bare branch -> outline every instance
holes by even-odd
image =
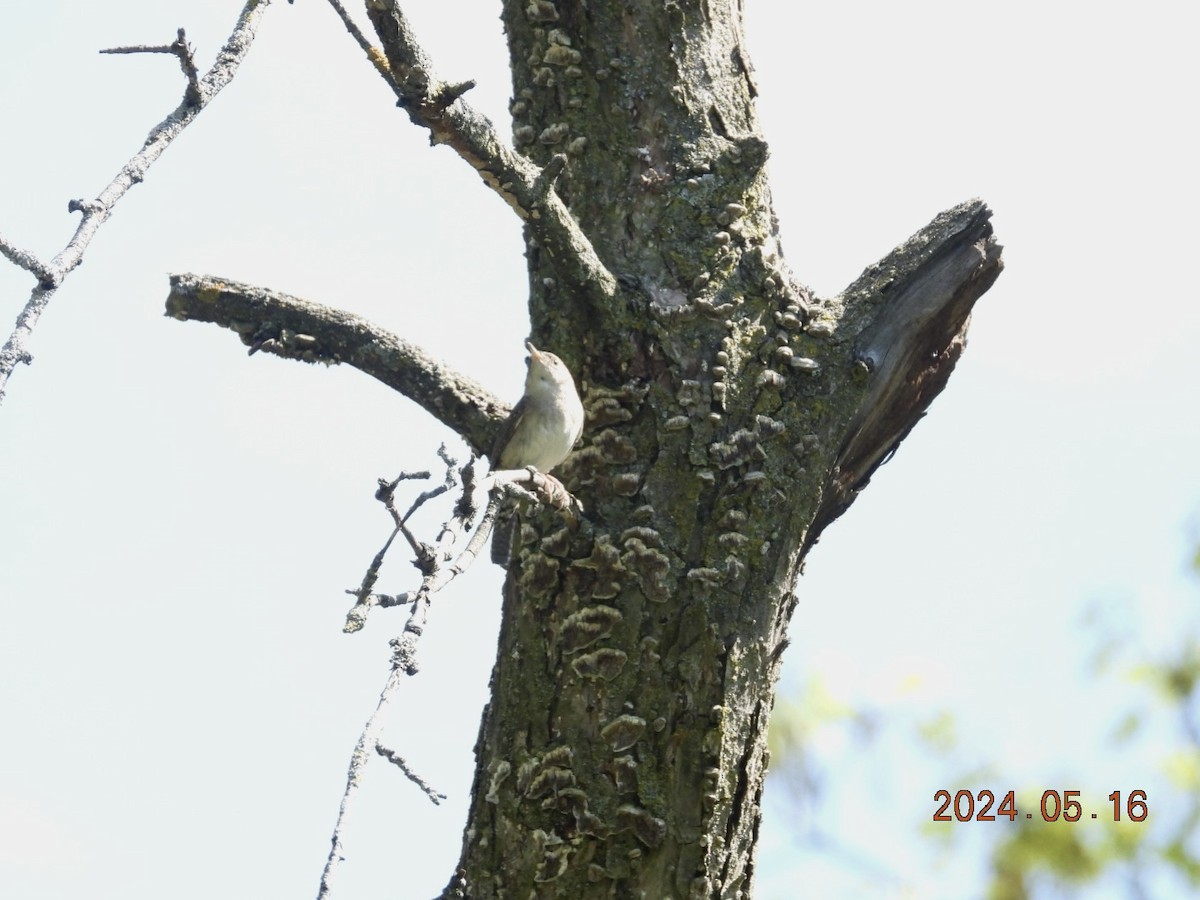
[[[101,55],[144,54],[152,54],[156,53],[171,54],[174,52],[173,45],[132,45],[109,48],[104,48],[98,51]]]
[[[188,83],[185,101],[196,105],[200,100],[199,73],[194,60],[193,49],[186,40],[185,29],[181,28],[177,32],[177,39],[169,45],[137,45],[103,49],[98,52],[102,54],[119,54],[162,53],[174,55],[179,59],[181,69]]]
[[[352,754],[345,788],[331,841],[331,849],[321,878],[318,899],[330,897],[334,879],[342,859],[343,833],[372,748],[402,768],[408,777],[426,792],[435,803],[444,798],[410,770],[401,758],[381,746],[378,739],[384,725],[384,714],[404,677],[417,672],[416,647],[425,625],[430,605],[430,591],[415,591],[410,614],[401,637],[392,640],[392,667],[375,710],[368,719]],[[382,549],[375,557],[359,591],[348,592],[359,596],[359,601],[347,616],[346,632],[361,630],[370,607],[379,604],[380,596],[370,593],[385,555],[396,535],[405,526],[394,505],[394,490],[401,480],[428,477],[428,473],[404,473],[394,481],[381,480],[376,496],[384,503],[395,524],[395,528]],[[429,499],[438,496],[456,481],[454,474],[457,464],[442,447],[438,453],[447,467],[446,483],[441,487],[425,492],[409,513]],[[432,548],[422,545],[418,566],[427,572],[441,551],[440,546]],[[474,493],[474,458],[462,470],[464,493],[468,497]],[[460,501],[455,510],[463,515],[474,516],[474,508],[470,501]],[[444,526],[443,535],[449,530]]]
[[[517,493],[536,502],[544,502],[552,508],[566,513],[569,520],[576,521],[583,505],[553,476],[539,472],[533,466],[520,470],[503,470],[490,472],[481,485],[487,493],[493,495],[471,539],[456,559],[449,565],[440,564],[426,579],[419,590],[432,594],[441,590],[473,564],[491,534],[500,511],[501,493]],[[523,482],[532,485],[533,492],[520,487]]]
[[[380,744],[376,744],[376,753],[401,769],[405,776],[423,790],[435,805],[439,805],[441,801],[446,799],[446,795],[439,792],[431,786],[419,775],[410,768],[406,760],[394,751]]]
[[[375,710],[367,721],[352,754],[344,792],[331,841],[331,849],[321,877],[318,900],[328,900],[338,868],[343,858],[343,833],[353,807],[353,801],[361,784],[372,748],[376,747],[384,724],[384,714],[407,673],[405,669],[394,661],[389,676],[381,693]]]
[[[413,122],[429,130],[431,143],[450,146],[479,173],[486,185],[498,193],[517,213],[541,245],[556,259],[563,282],[597,303],[617,295],[618,282],[597,255],[586,235],[551,187],[557,172],[546,178],[537,165],[505,144],[493,123],[460,98],[475,82],[445,83],[435,75],[432,64],[395,0],[367,0],[367,12],[383,45],[382,51],[370,44],[338,0],[328,0],[365,54],[396,94]],[[554,163],[561,168],[566,157]]]
[[[208,276],[177,274],[170,277],[171,291],[166,303],[166,314],[182,321],[210,322],[235,331],[253,353],[258,350],[311,363],[349,364],[410,398],[463,437],[477,454],[487,452],[509,407],[475,381],[436,362],[415,345],[355,315],[266,289]]]
[[[415,512],[419,508],[429,501],[451,490],[458,482],[455,473],[458,464],[456,460],[450,456],[445,444],[441,444],[437,452],[439,457],[447,466],[443,483],[437,487],[423,492],[415,499],[400,521],[406,522]]]
[[[339,0],[328,0],[331,6],[339,17],[349,33],[355,40],[368,58],[384,78],[390,82],[390,72],[387,67],[386,61],[379,50],[375,48],[364,34]]]
[[[369,748],[374,747],[383,755],[389,756],[390,751],[383,751],[378,739],[383,727],[384,713],[398,690],[402,677],[417,673],[416,648],[427,621],[431,593],[423,588],[415,593],[410,614],[401,637],[392,639],[392,667],[376,708],[368,720],[352,754],[346,785],[331,841],[331,849],[321,878],[318,900],[328,900],[337,871],[342,859],[343,835],[357,790],[360,786],[369,757]],[[473,461],[463,468],[465,493],[468,497],[474,490]],[[421,780],[410,774],[411,778],[429,794],[440,797]],[[463,515],[472,507],[461,501],[456,511]]]
[[[459,470],[443,444],[438,453],[447,466],[446,480],[441,486],[421,494],[404,517],[399,516],[394,504],[394,483],[380,481],[380,488],[375,497],[385,504],[396,526],[383,547],[375,556],[358,589],[345,591],[358,599],[348,613],[342,631],[352,633],[363,629],[371,609],[377,606],[386,608],[416,602],[439,591],[469,566],[478,551],[481,526],[467,548],[476,548],[465,561],[466,550],[449,566],[453,548],[462,533],[469,530],[478,512],[475,500],[477,459],[473,458]],[[382,563],[396,536],[404,534],[417,555],[413,563],[423,576],[420,587],[396,596],[373,593]],[[461,475],[462,492],[455,506],[452,518],[446,522],[432,544],[418,541],[406,527],[405,520],[424,503],[454,488],[458,480]],[[484,523],[492,521],[485,514]],[[490,505],[487,512],[494,514]]]
[[[4,397],[8,380],[18,364],[32,362],[28,343],[34,327],[66,275],[79,265],[95,234],[108,218],[114,206],[132,186],[142,181],[148,169],[171,143],[232,79],[249,50],[270,0],[248,0],[233,30],[210,70],[197,83],[193,76],[195,67],[181,29],[169,52],[178,56],[188,78],[188,86],[181,104],[152,129],[139,152],[127,162],[103,191],[94,200],[72,200],[68,210],[83,212],[82,218],[69,242],[48,264],[39,263],[31,254],[23,254],[6,241],[0,241],[0,248],[10,260],[33,273],[39,280],[18,317],[13,331],[0,351],[0,403]]]
[[[365,624],[366,616],[372,606],[379,605],[379,595],[373,594],[373,589],[379,577],[379,573],[387,553],[398,534],[404,533],[414,550],[418,550],[415,538],[404,527],[403,520],[394,506],[394,491],[401,481],[413,479],[426,479],[431,476],[429,472],[401,473],[394,481],[379,479],[379,487],[374,497],[383,503],[393,519],[394,527],[381,549],[376,553],[368,567],[358,589],[345,591],[357,598],[357,602],[348,615],[345,631],[351,632],[360,630]]]

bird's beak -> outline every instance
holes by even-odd
[[[526,341],[525,345],[530,354],[531,358],[538,359],[541,353],[530,341]]]

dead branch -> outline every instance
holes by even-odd
[[[391,671],[379,698],[376,709],[368,720],[352,754],[344,792],[331,841],[331,848],[320,882],[318,900],[328,900],[338,868],[343,858],[343,835],[345,826],[353,809],[353,803],[365,773],[365,768],[370,759],[371,749],[377,746],[384,723],[384,715],[407,672],[394,658]],[[423,621],[424,607],[421,611]]]
[[[198,70],[195,63],[193,49],[186,40],[185,29],[181,28],[177,30],[177,40],[167,45],[136,45],[102,49],[100,54],[118,54],[163,53],[176,56],[188,85],[185,95],[185,102],[195,104],[200,103],[201,91]]]
[[[363,629],[370,610],[376,606],[391,607],[414,602],[420,594],[430,595],[437,592],[457,574],[442,578],[439,573],[451,556],[451,550],[462,532],[468,530],[477,512],[474,497],[476,487],[475,466],[477,461],[474,457],[460,471],[443,444],[437,452],[447,467],[443,485],[421,493],[402,517],[396,508],[394,493],[399,481],[430,477],[428,473],[402,473],[394,482],[380,479],[375,498],[384,504],[394,523],[394,529],[370,564],[358,588],[345,591],[356,598],[356,603],[348,613],[343,630],[349,634]],[[396,596],[376,594],[373,590],[385,557],[396,537],[402,534],[416,555],[414,564],[424,577],[420,588]],[[427,502],[451,490],[458,484],[461,477],[462,491],[452,518],[446,523],[433,544],[419,541],[406,524],[413,513]]]
[[[170,276],[171,291],[166,304],[166,314],[182,321],[210,322],[235,331],[253,353],[259,350],[286,358],[316,363],[351,365],[410,398],[464,438],[476,453],[483,454],[490,448],[497,429],[510,407],[471,379],[430,358],[419,347],[352,314],[267,289],[207,276],[181,274]]]
[[[435,805],[439,805],[441,801],[446,799],[446,795],[439,792],[430,785],[418,774],[411,769],[406,760],[394,751],[377,743],[375,747],[376,753],[401,769],[405,776],[420,788],[430,799]]]
[[[151,130],[142,147],[120,170],[104,190],[92,200],[71,200],[68,211],[84,213],[68,244],[47,264],[0,237],[0,250],[6,258],[35,275],[38,282],[17,318],[13,331],[0,351],[0,403],[4,397],[8,380],[18,364],[29,364],[33,360],[28,345],[34,327],[65,277],[78,266],[97,231],[110,216],[113,208],[132,186],[141,182],[150,166],[231,80],[250,49],[258,27],[269,5],[269,0],[247,0],[234,28],[213,65],[203,77],[196,81],[194,61],[181,29],[175,42],[162,51],[144,48],[118,48],[104,52],[170,52],[178,57],[188,82],[181,104]]]
[[[828,305],[844,311],[838,327],[839,340],[849,341],[866,385],[850,421],[820,507],[806,537],[805,550],[815,542],[823,528],[843,513],[867,484],[874,471],[887,460],[942,391],[966,344],[966,331],[974,303],[990,288],[1002,270],[1001,247],[993,235],[990,209],[980,200],[969,201],[947,210],[873,266]]]
[[[438,454],[446,465],[446,476],[441,486],[422,493],[405,515],[401,517],[395,506],[394,491],[399,482],[417,477],[418,473],[403,474],[394,481],[381,480],[376,496],[387,508],[395,527],[381,551],[375,556],[359,590],[347,592],[358,596],[358,601],[348,614],[344,632],[360,631],[372,606],[411,603],[411,609],[402,634],[390,642],[393,651],[391,669],[376,708],[365,724],[352,756],[345,788],[331,841],[331,849],[321,879],[318,898],[328,898],[342,857],[343,834],[370,755],[370,748],[400,767],[435,803],[444,798],[411,770],[400,756],[382,747],[378,739],[383,727],[384,715],[404,676],[414,675],[418,670],[416,651],[426,623],[433,593],[451,579],[445,577],[439,586],[431,586],[432,579],[438,577],[450,555],[450,549],[478,513],[473,498],[476,490],[474,457],[460,470],[443,445]],[[426,502],[452,489],[458,482],[455,472],[461,475],[462,492],[451,520],[444,525],[433,545],[423,544],[409,534],[409,541],[418,552],[415,564],[425,577],[420,588],[396,598],[386,598],[371,591],[384,557],[398,533],[405,531],[405,520]]]

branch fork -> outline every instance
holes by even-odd
[[[114,54],[137,53],[170,53],[178,58],[187,82],[182,103],[153,128],[141,148],[122,168],[103,191],[95,199],[70,201],[69,212],[82,212],[82,217],[67,245],[48,263],[0,236],[0,255],[33,274],[37,282],[15,323],[14,329],[0,351],[0,403],[4,398],[8,380],[18,364],[29,364],[33,358],[27,346],[37,322],[65,277],[79,265],[95,234],[108,218],[114,206],[132,186],[141,182],[147,170],[173,141],[232,79],[250,49],[257,29],[271,0],[247,0],[233,30],[209,71],[200,78],[183,29],[179,30],[175,41],[167,45],[118,47],[100,52]]]

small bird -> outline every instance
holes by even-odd
[[[495,442],[491,458],[494,470],[509,470],[531,467],[546,475],[565,459],[581,435],[584,423],[584,410],[571,373],[559,357],[552,353],[539,350],[528,340],[526,346],[530,354],[524,394],[505,422]],[[491,555],[493,562],[506,567],[509,558],[514,522],[510,515],[502,519],[498,518],[494,529]]]

